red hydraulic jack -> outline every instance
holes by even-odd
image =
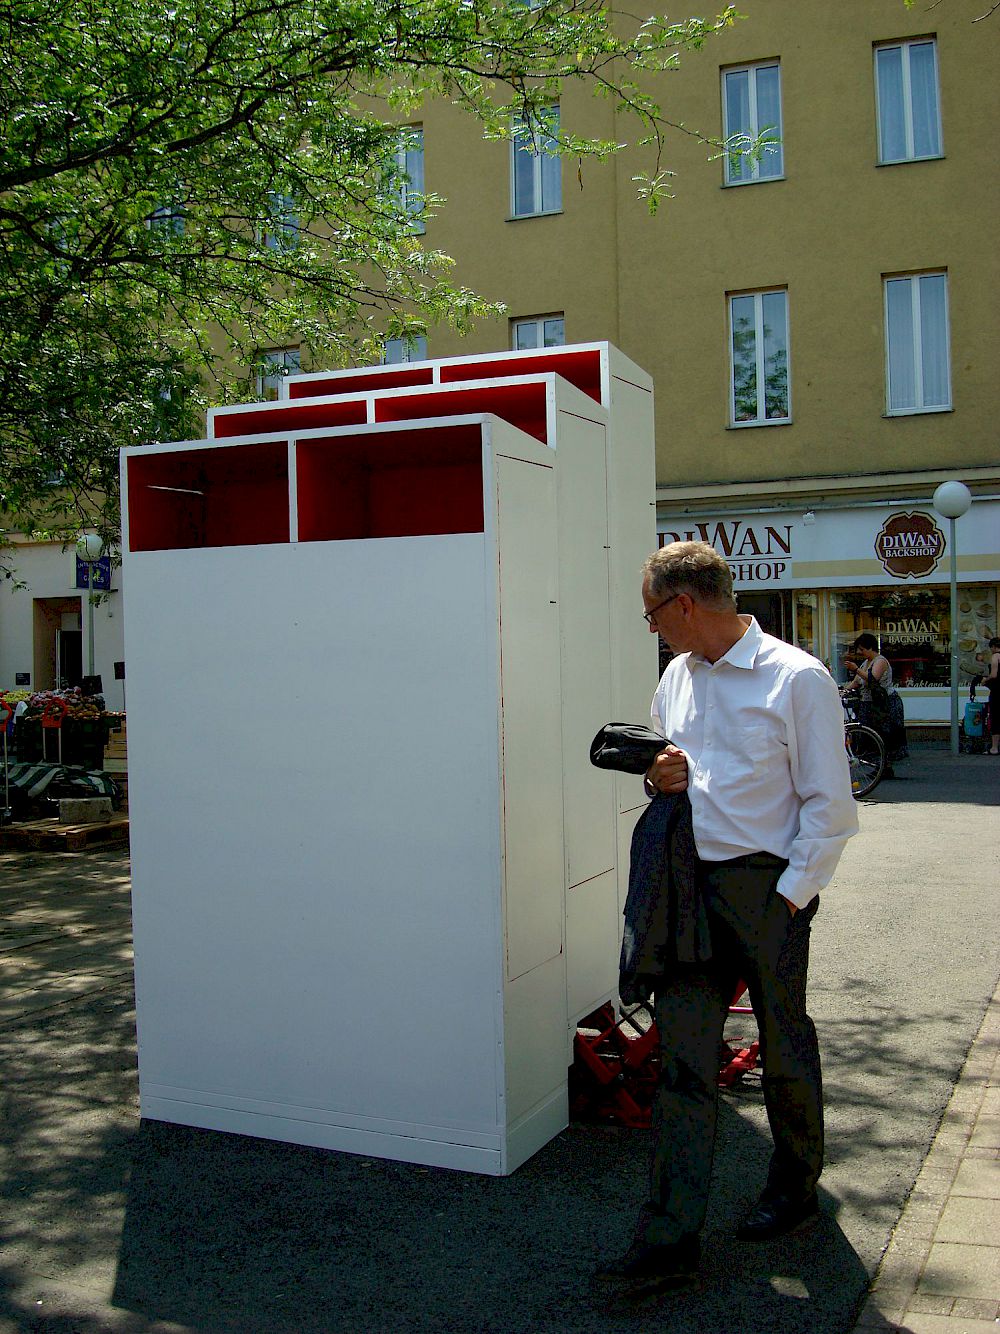
[[[574,1061],[570,1071],[570,1111],[574,1119],[608,1121],[632,1128],[649,1128],[660,1063],[658,1033],[648,1006],[640,1006],[616,1021],[614,1007],[610,1002],[580,1023],[574,1041]],[[739,1050],[723,1042],[718,1085],[727,1088],[756,1067],[760,1041],[755,1040]],[[738,1004],[745,991],[745,984],[740,981],[728,1011],[732,1014],[753,1015],[751,1006]]]

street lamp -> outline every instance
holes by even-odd
[[[971,492],[962,482],[952,480],[940,484],[933,494],[933,505],[938,513],[949,520],[950,582],[951,713],[950,734],[950,748],[953,755],[959,754],[959,732],[958,677],[959,671],[957,577],[956,520],[967,512],[972,502]]]
[[[104,553],[104,543],[98,534],[82,534],[78,539],[76,545],[77,555],[87,566],[88,618],[88,676],[92,678],[95,674],[94,616],[93,601],[94,568]]]

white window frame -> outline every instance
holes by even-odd
[[[729,419],[731,428],[786,425],[792,421],[790,348],[790,313],[787,287],[776,287],[754,291],[735,292],[727,294],[729,362]],[[754,298],[754,330],[755,376],[757,414],[754,418],[738,419],[736,403],[736,366],[734,354],[734,328],[733,305],[736,300]],[[785,387],[786,407],[785,416],[767,416],[764,311],[764,297],[780,294],[784,299],[785,352]]]
[[[565,313],[560,312],[547,315],[513,319],[511,323],[511,350],[530,350],[534,348],[542,349],[549,347],[565,345]],[[557,322],[561,325],[560,336],[557,341],[546,341],[546,326]],[[535,329],[535,342],[528,344],[519,344],[519,330]]]
[[[415,335],[407,337],[387,339],[381,361],[382,365],[401,364],[423,361],[427,359],[427,340],[425,335]]]
[[[886,415],[893,417],[952,411],[950,326],[947,271],[942,269],[902,275],[884,275],[883,280],[883,295],[886,377]],[[943,379],[945,383],[945,402],[927,404],[924,371],[924,320],[921,281],[933,278],[943,278],[943,328],[938,331],[944,350]],[[893,354],[893,336],[890,328],[889,297],[890,284],[910,284],[910,313],[909,336],[912,352],[909,369],[914,389],[912,404],[893,406],[894,387],[892,374]]]
[[[268,195],[269,220],[262,237],[264,246],[268,249],[277,250],[289,249],[298,244],[300,226],[298,216],[295,210],[295,201],[290,196],[271,190]]]
[[[905,162],[934,160],[943,156],[943,138],[941,114],[941,94],[936,37],[921,37],[899,41],[879,43],[874,47],[873,56],[876,97],[876,124],[878,144],[878,161],[881,166]],[[934,72],[936,151],[917,155],[914,145],[914,122],[911,74],[911,51],[918,46],[930,46],[933,53]],[[883,98],[889,95],[883,89],[879,74],[879,53],[898,49],[901,53],[902,99],[902,115],[905,147],[903,156],[888,156],[883,145]]]
[[[276,369],[272,372],[257,371],[257,399],[263,401],[271,401],[280,397],[280,386],[287,374],[300,372],[301,368],[301,352],[299,346],[290,346],[262,350],[259,356],[262,361],[272,364]]]
[[[425,222],[419,215],[423,209],[425,196],[422,184],[419,190],[414,189],[411,181],[409,155],[419,153],[421,167],[420,172],[422,182],[424,173],[424,131],[422,125],[405,126],[401,131],[395,152],[395,164],[400,174],[399,199],[402,210],[411,214],[410,231],[415,234],[424,234],[426,230]]]
[[[560,103],[553,103],[545,109],[544,116],[550,120],[552,128],[547,134],[539,130],[530,130],[521,122],[514,123],[510,155],[510,219],[544,216],[561,213],[563,209],[562,200],[561,157],[547,153],[541,145],[547,142],[554,143],[558,141],[560,121]],[[529,154],[533,160],[532,185],[530,202],[518,198],[516,165],[518,152]],[[547,159],[557,165],[556,183],[557,201],[550,200],[543,206],[544,165]]]
[[[181,199],[177,198],[164,203],[153,210],[146,220],[146,226],[151,231],[157,231],[178,237],[184,235],[186,223],[184,204]]]
[[[760,71],[774,69],[778,75],[778,121],[775,138],[763,141],[777,143],[777,150],[762,150],[759,157],[749,158],[746,153],[724,152],[725,185],[729,186],[746,185],[784,179],[783,109],[781,69],[780,59],[772,59],[744,65],[724,68],[721,72],[721,90],[724,138],[728,141],[733,134],[745,133],[755,141],[762,132],[758,110],[757,78]],[[749,103],[749,126],[744,130],[742,126],[730,127],[729,120],[727,82],[730,77],[740,74],[748,75]],[[777,155],[779,169],[762,174],[762,168]],[[738,170],[744,173],[749,167],[749,174],[735,174]]]

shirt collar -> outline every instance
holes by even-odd
[[[709,664],[707,659],[699,654],[689,654],[689,666],[698,664],[710,667],[725,663],[744,670],[752,670],[762,643],[763,633],[754,617],[749,616],[745,618],[748,623],[745,633],[732,645],[728,651],[713,664]]]

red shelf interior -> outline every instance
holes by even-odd
[[[304,542],[443,534],[483,531],[482,430],[476,425],[336,437],[298,442],[296,452],[299,537]]]
[[[290,399],[302,399],[328,394],[346,394],[391,388],[428,385],[433,382],[433,367],[424,363],[410,367],[367,368],[356,371],[332,372],[328,375],[301,381],[290,380],[288,386]]]
[[[505,420],[543,443],[547,443],[546,385],[538,382],[491,386],[465,390],[432,391],[374,400],[375,421],[400,421],[457,415],[491,413]]]
[[[328,402],[309,402],[279,406],[259,404],[247,405],[235,411],[214,414],[212,430],[216,439],[284,430],[303,430],[321,427],[365,424],[367,412],[364,399]]]
[[[129,453],[128,462],[129,548],[134,551],[282,543],[289,541],[289,497],[286,441],[248,445],[153,454]]]
[[[547,372],[557,373],[575,385],[597,402],[601,402],[601,375],[600,352],[596,349],[566,352],[553,350],[507,358],[487,357],[457,364],[439,366],[439,374],[441,383],[453,383],[467,380],[524,376]]]

